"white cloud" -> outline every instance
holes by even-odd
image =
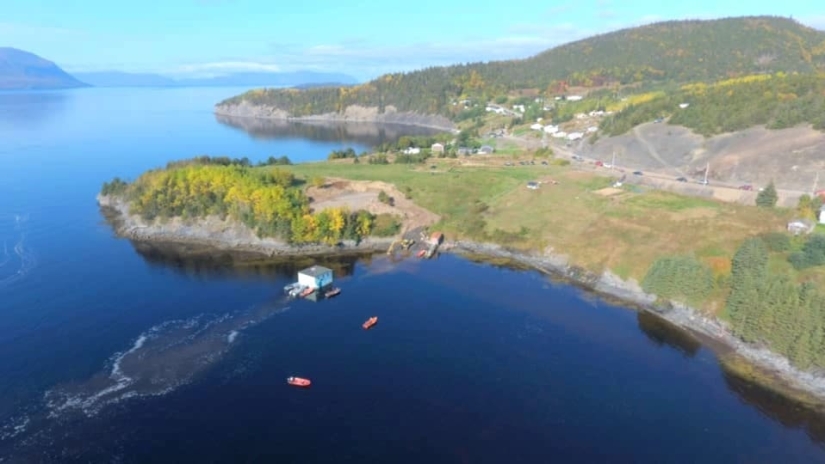
[[[275,64],[255,61],[221,61],[219,62],[212,62],[182,65],[175,68],[166,70],[165,74],[176,75],[206,77],[211,77],[239,72],[278,72],[282,71],[282,67]]]

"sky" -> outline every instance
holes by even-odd
[[[815,0],[752,1],[712,0],[671,1],[651,0],[513,0],[509,1],[419,0],[400,2],[369,0],[164,0],[122,1],[100,0],[13,0],[4,3],[0,17],[0,46],[9,46],[29,51],[49,59],[70,72],[101,71],[149,72],[175,77],[197,77],[244,71],[285,71],[308,70],[346,73],[365,81],[386,72],[405,71],[438,65],[528,57],[551,47],[599,33],[663,20],[678,19],[699,19],[748,15],[790,16],[805,24],[825,31],[825,11]]]

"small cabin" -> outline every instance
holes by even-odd
[[[331,269],[321,266],[316,265],[300,271],[298,273],[298,283],[304,286],[319,289],[324,289],[332,285],[333,281],[333,272]]]
[[[442,243],[444,238],[443,233],[439,232],[433,232],[430,236],[429,240],[430,244],[439,245]]]

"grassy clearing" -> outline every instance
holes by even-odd
[[[641,280],[655,259],[666,254],[694,254],[722,274],[727,271],[726,264],[744,238],[764,232],[783,230],[790,213],[782,210],[768,210],[651,190],[639,192],[624,190],[612,195],[603,195],[595,192],[609,187],[612,181],[607,178],[558,166],[467,167],[448,160],[437,160],[422,166],[350,164],[346,163],[311,163],[289,167],[299,176],[307,178],[315,176],[332,176],[358,180],[379,180],[393,183],[402,191],[409,191],[415,203],[443,216],[441,228],[453,238],[481,238],[480,229],[486,234],[486,239],[502,241],[513,248],[542,250],[549,245],[557,252],[569,255],[572,262],[595,271],[610,269],[623,277]],[[558,184],[545,183],[537,190],[526,189],[527,180],[557,180]]]

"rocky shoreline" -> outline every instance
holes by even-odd
[[[728,327],[720,320],[703,315],[701,311],[683,304],[672,302],[662,305],[655,295],[646,294],[634,279],[625,280],[609,271],[598,275],[569,264],[566,257],[547,249],[543,255],[535,255],[507,250],[499,245],[468,242],[457,242],[448,246],[452,251],[506,259],[554,276],[560,277],[576,285],[601,295],[613,297],[642,311],[648,311],[683,329],[711,340],[733,352],[774,377],[771,387],[784,392],[791,390],[810,395],[821,405],[825,404],[825,373],[803,371],[796,368],[784,357],[761,347],[745,343],[731,333]]]
[[[385,251],[395,239],[368,237],[357,243],[353,241],[345,241],[337,246],[319,244],[315,245],[291,245],[272,238],[260,238],[249,228],[234,221],[213,216],[201,219],[195,223],[178,218],[161,221],[148,222],[136,215],[130,214],[128,204],[121,199],[111,196],[97,195],[97,202],[107,220],[112,226],[117,236],[140,242],[161,242],[194,245],[204,248],[253,254],[265,257],[314,256],[342,253]]]
[[[363,122],[415,126],[452,132],[456,131],[456,125],[446,117],[435,115],[397,111],[395,107],[387,106],[382,113],[377,107],[366,107],[355,105],[350,105],[341,113],[329,113],[306,116],[293,116],[287,111],[267,105],[257,105],[245,101],[235,104],[219,104],[215,106],[214,113],[218,115],[240,118],[270,119],[300,122]]]
[[[625,280],[609,271],[596,274],[570,264],[566,256],[549,249],[538,255],[509,250],[496,244],[457,241],[445,243],[441,250],[458,254],[470,254],[506,260],[545,273],[601,295],[612,297],[638,310],[648,311],[681,328],[702,336],[727,348],[774,377],[783,388],[805,393],[815,397],[817,402],[825,404],[825,375],[819,372],[808,372],[797,369],[785,358],[766,349],[745,343],[733,335],[722,321],[702,315],[700,310],[673,302],[662,305],[655,295],[646,294],[634,279]],[[138,216],[129,214],[128,204],[115,197],[98,195],[97,201],[118,236],[139,242],[171,243],[202,246],[209,249],[247,253],[269,258],[297,256],[318,256],[359,252],[377,252],[386,250],[395,238],[368,238],[358,243],[347,241],[338,246],[318,245],[294,246],[269,238],[260,238],[244,225],[214,217],[199,219],[196,225],[177,218],[149,224]]]

